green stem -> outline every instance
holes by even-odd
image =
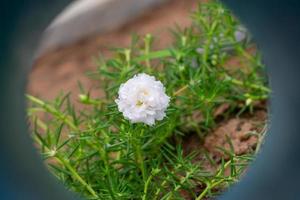
[[[150,52],[146,55],[142,55],[138,57],[135,58],[134,61],[139,62],[147,60],[162,58],[169,57],[172,55],[170,50],[166,49],[168,50],[154,51],[156,52]]]
[[[246,86],[250,87],[250,88],[259,90],[269,93],[272,91],[270,89],[264,86],[255,84],[247,84]],[[226,74],[225,78],[230,81],[234,84],[238,85],[239,86],[244,86],[245,84],[241,81],[233,78],[227,75]],[[172,94],[174,95],[172,96],[177,96],[183,92],[187,89],[188,89],[189,84],[188,86],[188,84],[180,88]]]
[[[253,84],[247,84],[247,86],[251,87],[249,88],[260,90],[268,93],[271,92],[270,89],[261,85]],[[229,76],[226,76],[226,79],[230,81],[234,84],[241,86],[242,86],[246,85],[241,81],[233,78]]]
[[[93,197],[98,198],[99,198],[97,194],[89,184],[82,178],[70,164],[69,162],[64,159],[57,156],[56,155],[56,159],[60,161],[71,173],[72,174],[74,179],[75,179],[83,185],[89,192]]]
[[[109,161],[108,155],[106,150],[100,146],[100,147],[95,146],[95,145],[90,143],[89,145],[96,149],[98,149],[99,154],[104,163],[104,165],[106,172],[105,176],[106,176],[108,183],[108,187],[110,195],[113,200],[116,200],[114,187],[113,187],[111,171],[111,167]]]
[[[127,69],[130,67],[131,63],[131,50],[129,49],[125,49],[124,54],[125,54],[125,58],[127,65]]]
[[[72,177],[84,186],[93,197],[98,198],[99,198],[97,194],[89,184],[83,179],[71,165],[68,161],[60,156],[56,154],[56,155],[53,156],[55,159],[68,169],[72,175]],[[34,137],[35,141],[39,144],[43,144],[42,143],[38,137]],[[46,146],[43,147],[48,151],[50,151],[50,149]]]
[[[75,179],[83,185],[95,198],[99,198],[95,191],[92,188],[88,183],[84,181],[84,180],[76,171],[67,160],[64,159],[56,153],[56,157],[55,155],[54,158],[67,168],[71,173],[72,174],[74,179]],[[109,170],[109,164],[106,156],[104,150],[101,150],[100,148],[99,152],[102,158],[104,159],[105,163],[106,169]],[[47,129],[45,123],[42,121],[38,119],[38,123],[37,125],[41,127],[41,128],[45,130]],[[41,145],[42,145],[42,143],[39,138],[35,136],[34,138],[37,143]],[[108,173],[108,179],[111,187],[111,180],[110,173]],[[44,145],[43,145],[46,150],[49,151],[51,150]],[[111,193],[112,199],[115,199],[113,195]],[[98,148],[93,146],[95,145],[89,144],[95,148]]]
[[[250,54],[248,54],[250,53],[244,50],[246,49],[244,49],[240,46],[239,45],[237,49],[240,53],[241,55],[242,53],[242,57],[243,56],[247,59],[254,63],[257,63],[256,59]]]
[[[158,195],[160,194],[161,190],[161,188],[165,187],[166,183],[167,185],[167,180],[169,179],[169,175],[168,175],[157,190],[156,189],[155,195],[153,199],[158,199]],[[178,167],[176,165],[174,171],[176,171]]]
[[[186,85],[182,87],[181,88],[174,92],[173,96],[177,96],[188,88],[189,85]]]
[[[70,120],[70,116],[64,114],[59,111],[52,106],[39,99],[35,97],[30,95],[26,95],[27,98],[34,103],[40,106],[46,111],[50,113],[67,124],[69,127],[75,130],[78,130],[77,126]]]
[[[210,189],[211,188],[209,182],[208,184],[207,182],[206,187],[201,193],[195,200],[199,200],[203,199]]]
[[[149,185],[153,177],[153,174],[151,174],[148,178],[144,186],[144,193],[142,199],[142,200],[146,200],[147,198],[147,194]]]
[[[173,192],[169,195],[167,199],[168,200],[172,200],[170,199],[174,196],[172,195],[173,193],[174,192],[177,192],[181,187],[190,177],[192,173],[191,172],[187,172],[185,177],[180,181],[180,184],[175,187],[174,191],[171,191]]]
[[[202,192],[195,200],[199,200],[203,199],[208,192],[208,191],[212,189],[218,185],[225,181],[225,180],[222,179],[218,181],[213,183],[214,184],[207,183],[206,187]]]
[[[140,146],[140,144],[138,144],[136,148],[136,156],[137,162],[142,173],[142,175],[144,182],[148,181],[146,179],[146,173],[145,168],[144,161],[142,153]]]
[[[151,67],[149,53],[150,55],[150,50],[152,38],[153,37],[149,34],[147,34],[144,40],[145,44],[145,51],[144,49],[146,57],[145,63],[146,61],[146,65],[149,69]]]
[[[161,192],[161,188],[165,186],[166,183],[167,185],[167,181],[165,180],[164,180],[161,185],[161,187],[159,187],[155,193],[154,199],[157,199],[160,192]],[[166,179],[167,179],[167,178],[166,177]]]
[[[206,183],[206,187],[201,193],[195,200],[200,200],[204,198],[209,191],[226,180],[222,179],[216,179],[214,180],[213,180],[209,183],[210,182]],[[223,173],[223,169],[224,170],[231,164],[231,160],[229,161],[227,161],[221,169],[219,169],[215,177],[217,178]],[[216,181],[217,180],[219,181]]]

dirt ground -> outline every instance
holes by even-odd
[[[123,26],[116,30],[100,35],[94,35],[70,45],[50,51],[43,55],[36,61],[29,78],[28,93],[47,100],[53,99],[59,92],[63,91],[67,92],[71,91],[72,100],[76,102],[79,91],[78,86],[78,79],[86,88],[91,89],[93,97],[101,97],[101,91],[94,89],[97,84],[90,79],[86,77],[85,72],[96,69],[95,62],[94,64],[92,58],[96,56],[101,52],[104,56],[110,56],[109,48],[117,46],[120,47],[125,47],[130,44],[132,33],[136,33],[144,36],[147,32],[161,39],[154,45],[157,49],[168,46],[171,43],[172,39],[169,29],[176,24],[182,27],[192,24],[189,15],[190,11],[196,8],[198,0],[173,0],[171,2],[144,13],[141,17]],[[262,126],[267,119],[265,106],[255,111],[254,117],[248,117],[246,116],[239,118],[234,117],[220,123],[216,129],[208,136],[207,136],[202,144],[199,141],[195,136],[191,136],[186,142],[185,148],[187,151],[194,150],[200,147],[207,150],[217,157],[222,157],[216,147],[221,146],[228,149],[227,136],[232,139],[234,150],[236,154],[243,154],[255,149],[259,139],[253,135],[249,135],[250,132],[262,130]]]
[[[52,99],[61,91],[71,91],[73,100],[75,101],[79,92],[77,81],[79,80],[87,88],[92,88],[95,83],[85,76],[85,72],[97,69],[94,62],[92,58],[96,56],[101,52],[104,56],[111,56],[110,48],[115,47],[125,47],[130,44],[132,34],[144,35],[148,33],[160,38],[158,43],[154,44],[157,49],[168,46],[172,40],[170,29],[176,24],[182,27],[192,24],[189,15],[190,11],[196,8],[198,0],[174,0],[170,2],[155,8],[146,12],[139,18],[130,22],[116,30],[102,34],[91,36],[75,43],[64,47],[52,50],[46,53],[36,60],[29,78],[28,93],[44,99]],[[100,92],[96,90],[92,90],[92,95],[99,96]]]

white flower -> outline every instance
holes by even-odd
[[[165,111],[169,104],[170,99],[165,92],[165,88],[161,82],[156,80],[155,77],[142,73],[137,75],[136,75],[125,83],[120,86],[118,94],[118,99],[115,100],[118,106],[119,111],[122,112],[124,117],[129,120],[133,123],[137,123],[142,122],[148,125],[154,125],[156,120],[161,120],[166,116]]]

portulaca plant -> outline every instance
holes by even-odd
[[[117,49],[114,57],[107,59],[97,57],[97,71],[89,73],[90,77],[100,80],[101,91],[105,94],[103,98],[92,97],[82,86],[78,96],[83,108],[75,108],[68,95],[59,96],[51,103],[30,95],[26,95],[32,104],[27,111],[34,138],[50,170],[71,190],[77,192],[86,199],[119,200],[123,199],[162,200],[193,199],[200,200],[214,197],[238,179],[252,159],[253,153],[245,155],[235,155],[233,151],[225,151],[227,157],[215,157],[200,146],[198,151],[189,152],[186,141],[192,134],[196,135],[193,140],[198,140],[199,145],[222,120],[245,113],[251,116],[257,103],[266,100],[270,91],[266,86],[266,80],[260,56],[248,33],[231,13],[219,3],[209,1],[209,3],[201,3],[197,11],[192,14],[193,24],[185,29],[178,28],[173,31],[174,37],[173,45],[161,50],[153,50],[153,45],[159,40],[148,34],[141,39],[134,36],[131,46]],[[233,65],[231,59],[238,59],[242,65],[235,71]],[[219,111],[225,104],[227,109]],[[41,110],[45,115],[40,115]]]

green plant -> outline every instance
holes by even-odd
[[[86,108],[77,111],[69,98],[70,94],[59,96],[52,102],[46,102],[31,95],[27,96],[32,105],[28,110],[33,132],[33,137],[38,145],[49,168],[68,188],[79,193],[88,199],[184,199],[183,191],[187,193],[190,197],[198,200],[214,196],[232,183],[236,182],[248,164],[253,159],[253,155],[235,155],[233,151],[225,151],[228,158],[222,158],[220,163],[215,164],[208,154],[205,159],[218,167],[215,171],[209,171],[203,167],[203,161],[196,161],[195,157],[206,153],[199,151],[186,155],[183,148],[183,136],[192,132],[197,133],[200,140],[208,134],[216,125],[216,117],[214,113],[217,108],[225,103],[229,104],[231,108],[225,116],[247,112],[251,113],[256,101],[266,100],[270,91],[266,86],[266,79],[264,75],[264,67],[254,44],[249,40],[249,36],[232,14],[218,2],[200,4],[198,9],[192,16],[194,24],[183,30],[178,27],[172,31],[174,35],[174,45],[170,48],[154,51],[152,45],[155,38],[148,33],[143,39],[134,36],[130,47],[115,49],[115,56],[107,60],[101,57],[96,59],[98,70],[88,74],[92,77],[100,80],[105,97],[100,99],[93,99],[89,93],[82,88],[82,92],[79,96],[79,100]],[[123,117],[114,101],[117,97],[120,85],[138,73],[146,73],[154,76],[162,82],[166,88],[166,92],[171,98],[170,105],[167,110],[165,119],[152,126],[139,123],[133,124]],[[243,61],[244,68],[236,70],[231,70],[228,60],[235,56]],[[192,117],[197,113],[201,113],[202,117],[196,118]],[[237,37],[237,33],[242,34],[242,39]],[[230,167],[230,173],[224,173]],[[46,117],[39,114],[41,111]]]

